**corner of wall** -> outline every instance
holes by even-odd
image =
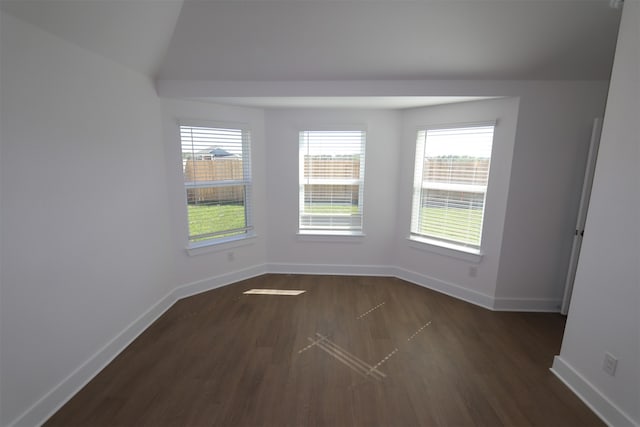
[[[622,427],[638,427],[629,416],[604,395],[591,383],[566,361],[560,356],[555,356],[552,367],[550,368],[551,372],[555,375],[595,413],[606,423],[611,426]]]

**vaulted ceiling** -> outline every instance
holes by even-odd
[[[157,73],[167,51],[182,5],[182,1],[128,0],[0,0],[0,5],[3,10],[70,42],[146,74],[153,75]]]
[[[606,1],[451,0],[445,1],[259,1],[209,2],[186,0],[160,72],[160,78],[197,80],[323,80],[452,79],[607,79],[609,74],[615,46],[619,12],[609,8]]]
[[[611,8],[606,0],[262,0],[249,1],[185,0],[1,0],[3,9],[62,38],[142,72],[165,80],[234,81],[372,80],[428,79],[575,80],[608,79],[615,47],[620,11]]]

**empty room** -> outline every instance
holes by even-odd
[[[640,0],[0,0],[0,427],[35,426],[640,426],[640,143]]]

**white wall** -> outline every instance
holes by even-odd
[[[440,289],[449,288],[446,284],[463,285],[456,295],[499,309],[558,311],[568,264],[593,118],[603,115],[608,83],[604,81],[449,81],[441,80],[405,81],[260,82],[206,82],[161,80],[157,82],[158,92],[170,97],[222,96],[265,97],[284,96],[498,96],[519,98],[518,116],[506,214],[494,293],[489,300],[484,293],[473,293],[478,284],[468,276],[468,268],[456,270],[460,263],[452,262],[448,274],[438,277]],[[278,235],[278,243],[268,256],[269,261],[326,264],[335,263],[337,257],[332,246],[321,243],[303,246],[291,238],[284,240]],[[267,143],[280,145],[284,143],[277,140],[284,131],[279,130],[289,119],[280,117],[296,112],[291,110],[266,114]],[[269,232],[278,233],[284,230],[291,236],[295,221],[295,210],[276,215],[270,208]],[[291,187],[297,180],[294,168],[298,163],[289,164],[270,151],[267,163],[275,162],[278,173],[288,174],[287,181]],[[409,280],[425,282],[424,274],[402,276]],[[357,263],[372,264],[379,260],[358,258]],[[401,163],[398,168],[403,171],[414,166]],[[302,252],[285,249],[292,244],[295,249],[306,247]],[[272,116],[278,123],[271,131]],[[480,289],[489,290],[493,285],[482,285]],[[382,265],[389,265],[393,260],[385,259]],[[429,263],[439,263],[429,255]],[[423,258],[416,258],[412,263],[417,264]],[[278,225],[279,221],[286,221],[287,225]],[[365,255],[372,246],[366,245]],[[294,259],[286,260],[289,253]],[[402,238],[406,232],[400,228]]]
[[[63,41],[7,14],[1,13],[1,115],[2,163],[0,168],[2,187],[1,344],[0,379],[2,396],[0,425],[8,425],[79,369],[103,347],[171,290],[173,264],[167,194],[160,104],[149,79],[85,50]],[[32,418],[21,421],[28,425],[48,414],[31,414]]]
[[[87,378],[100,363],[87,365],[104,345],[115,351],[114,340],[135,321],[140,326],[173,302],[166,295],[180,296],[214,287],[264,270],[264,264],[293,271],[310,268],[322,273],[325,265],[343,267],[342,272],[357,272],[359,266],[374,274],[397,271],[386,267],[395,263],[405,271],[419,271],[419,280],[432,274],[465,290],[517,301],[528,298],[550,300],[561,295],[563,264],[567,262],[578,194],[571,185],[580,182],[592,120],[602,109],[607,82],[354,82],[234,84],[209,83],[207,87],[237,95],[248,89],[267,95],[323,95],[423,95],[516,96],[520,99],[509,191],[497,273],[494,250],[478,268],[478,280],[470,280],[467,269],[436,254],[418,252],[406,246],[410,184],[402,189],[412,165],[413,138],[402,138],[402,113],[380,110],[258,110],[170,100],[159,100],[147,78],[2,13],[1,137],[0,180],[2,197],[0,286],[0,424],[6,425],[31,408],[24,420],[40,420],[75,391],[69,378]],[[253,155],[257,238],[245,245],[231,245],[195,256],[186,255],[186,214],[180,174],[176,118],[248,123],[254,132]],[[368,131],[365,191],[365,237],[352,243],[297,238],[297,132],[301,126],[340,124],[364,124]],[[445,119],[456,108],[478,117],[480,112],[469,106],[449,106],[432,117]],[[491,227],[499,232],[501,212],[496,212]],[[541,203],[554,213],[552,217],[541,216]],[[543,177],[538,176],[540,163],[550,162]],[[487,106],[517,102],[512,99],[483,104]],[[557,235],[567,227],[566,239]],[[561,156],[548,159],[550,150]],[[407,258],[394,254],[399,248]]]
[[[171,282],[178,286],[192,284],[199,281],[204,281],[201,285],[204,290],[213,283],[218,284],[226,274],[264,265],[266,256],[266,237],[267,233],[266,220],[267,198],[265,162],[264,112],[258,109],[224,106],[207,103],[176,100],[162,99],[165,150],[167,162],[167,186],[169,190],[171,218],[171,255],[175,266]],[[253,188],[253,217],[256,237],[248,240],[225,244],[199,250],[197,254],[189,255],[186,250],[188,239],[187,214],[179,136],[178,120],[202,121],[206,123],[223,126],[244,125],[250,129]],[[189,293],[200,288],[192,286]]]
[[[2,347],[3,342],[1,338],[3,329],[2,322],[3,324],[2,307],[2,291],[3,287],[2,282],[2,244],[0,243],[0,383],[2,383],[2,360],[3,356]],[[3,129],[2,99],[3,73],[1,63],[2,65],[2,49],[3,51],[2,43],[0,43],[0,168],[2,164],[3,138],[2,127]],[[2,230],[3,204],[2,191],[3,183],[2,174],[0,170],[0,242],[4,239]],[[3,409],[3,391],[0,384],[0,425],[2,425],[3,415],[2,417]],[[2,12],[0,9],[0,26],[2,23]],[[0,31],[0,36],[2,35]]]
[[[392,241],[395,230],[395,195],[398,187],[396,178],[398,165],[397,146],[399,131],[399,113],[385,110],[294,109],[267,110],[266,116],[268,149],[266,159],[268,170],[268,184],[267,188],[269,243],[267,253],[268,262],[288,271],[331,272],[357,272],[359,266],[369,266],[367,271],[374,272],[373,268],[387,266],[392,258],[392,246],[387,243]],[[299,146],[298,131],[336,125],[336,127],[353,125],[364,126],[367,132],[365,167],[364,202],[364,237],[328,237],[298,236],[298,174]],[[344,270],[333,268],[323,269],[322,265],[345,266]]]
[[[593,118],[602,115],[607,82],[466,83],[468,94],[475,95],[513,94],[517,97],[399,111],[308,109],[273,109],[266,112],[268,187],[268,239],[267,262],[278,271],[341,272],[368,272],[372,274],[398,274],[403,278],[497,309],[557,311],[562,294],[579,200],[579,196]],[[472,262],[415,249],[415,245],[407,241],[416,125],[432,123],[449,123],[492,119],[499,118],[500,154],[494,164],[484,240],[484,258],[477,265]],[[297,236],[297,131],[305,126],[328,123],[366,124],[368,128],[365,209],[365,239],[310,238]],[[431,82],[414,86],[415,95],[441,94],[446,90]],[[317,85],[312,84],[304,91],[296,84],[288,88],[296,92],[316,95]],[[402,94],[406,83],[386,87],[387,93]],[[345,93],[371,92],[360,84],[353,84]],[[394,202],[379,194],[397,194]],[[469,267],[476,267],[475,277],[470,274]],[[459,95],[454,84],[448,89]]]
[[[542,83],[537,90],[521,93],[518,124],[509,191],[509,198],[496,289],[497,307],[527,307],[551,310],[558,310],[562,296],[576,220],[577,210],[592,127],[592,120],[603,115],[607,83],[569,82]]]
[[[518,114],[518,98],[505,98],[415,109],[404,112],[403,117],[400,163],[401,164],[397,203],[398,219],[393,241],[395,245],[393,265],[408,271],[424,284],[435,287],[445,292],[490,306],[495,292],[507,199]],[[429,250],[432,246],[416,243],[408,240],[410,225],[414,162],[417,130],[426,126],[455,124],[496,121],[489,185],[487,195],[482,240],[482,260],[476,261],[458,258],[456,252],[443,250],[436,252]],[[476,269],[473,278],[469,271],[470,266]]]
[[[640,425],[640,233],[638,223],[640,215],[640,146],[638,138],[640,134],[639,118],[640,104],[640,56],[638,48],[640,37],[640,2],[636,0],[625,1],[611,83],[603,125],[603,130],[583,243],[561,352],[554,362],[554,371],[563,379],[612,425]],[[608,376],[602,368],[606,351],[619,360],[615,376]]]

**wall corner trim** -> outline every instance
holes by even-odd
[[[150,308],[126,327],[92,356],[19,416],[6,427],[29,426],[41,425],[57,411],[100,372],[157,319],[169,309],[174,303],[183,298],[267,273],[265,265],[261,264],[252,267],[186,284],[178,287],[164,296]]]
[[[89,382],[157,319],[176,302],[173,292],[169,292],[145,312],[132,322],[57,385],[48,392],[13,421],[9,423],[8,427],[19,426],[32,426],[41,425]]]
[[[483,293],[435,278],[398,267],[395,267],[395,272],[394,276],[398,278],[406,281],[450,296],[479,306],[493,311],[494,298]]]
[[[506,311],[529,312],[546,312],[559,313],[562,300],[560,299],[525,298],[510,298],[496,297],[494,300],[492,309],[496,311]]]
[[[550,371],[554,374],[595,413],[609,426],[624,427],[637,427],[639,426],[624,412],[613,403],[607,397],[560,356],[555,356]]]
[[[384,265],[361,265],[315,264],[274,263],[269,263],[267,267],[268,272],[278,274],[301,274],[324,275],[343,275],[352,276],[356,275],[369,276],[380,276],[391,277],[395,276],[395,267]]]
[[[183,285],[176,288],[173,292],[175,301],[231,284],[270,272],[267,269],[265,264],[259,264],[254,266],[224,274],[210,277]]]

